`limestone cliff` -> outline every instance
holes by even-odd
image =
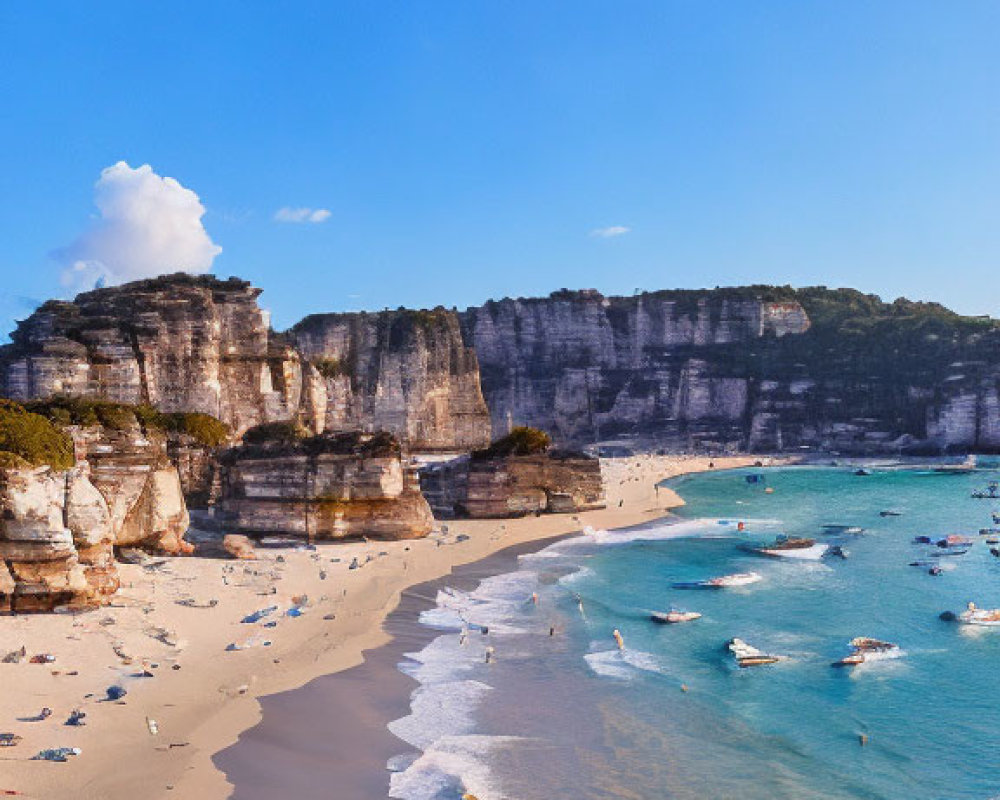
[[[98,603],[118,588],[118,578],[112,550],[114,536],[108,507],[102,495],[89,480],[86,464],[59,473],[47,467],[0,468],[0,611],[45,611],[61,605],[85,605]]]
[[[270,331],[268,315],[256,305],[260,291],[241,280],[179,274],[83,293],[72,302],[49,301],[19,325],[12,335],[13,343],[0,351],[0,392],[10,399],[25,400],[61,395],[100,398],[120,403],[152,405],[164,412],[204,412],[227,422],[236,433],[264,421],[314,415],[304,382],[300,360],[295,350]]]
[[[620,435],[645,437],[675,449],[833,450],[848,453],[886,452],[997,451],[1000,447],[1000,329],[993,319],[962,317],[933,303],[889,302],[851,290],[759,286],[700,291],[671,291],[607,298],[595,292],[558,292],[545,299],[502,300],[462,313],[465,341],[476,348],[495,435],[514,425],[532,425],[548,431],[559,441],[582,443]]]
[[[389,311],[378,313],[310,315],[289,332],[290,338],[323,379],[325,394],[325,429],[332,431],[359,430],[386,430],[401,438],[413,450],[457,450],[481,447],[490,441],[489,415],[480,386],[478,365],[474,351],[463,344],[457,313],[441,309],[430,311]]]
[[[222,457],[221,498],[214,513],[225,529],[257,534],[276,533],[296,535],[311,541],[362,537],[401,539],[423,537],[432,530],[433,520],[429,507],[420,492],[415,470],[403,464],[398,440],[385,433],[324,434],[294,441],[278,440],[235,447]]]
[[[799,303],[779,297],[763,299],[752,289],[725,292],[659,292],[629,297],[605,297],[594,291],[558,292],[545,299],[507,299],[467,310],[462,316],[464,338],[476,350],[495,437],[503,434],[514,425],[530,425],[544,429],[563,441],[590,441],[620,433],[673,434],[694,424],[727,431],[741,427],[747,411],[748,385],[744,378],[715,369],[715,355],[760,340],[805,332],[810,321]]]

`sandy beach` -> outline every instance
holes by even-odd
[[[457,566],[476,562],[502,550],[567,534],[587,526],[609,529],[637,524],[657,517],[683,502],[672,490],[654,488],[662,479],[708,469],[710,459],[718,469],[752,465],[757,457],[640,456],[602,461],[608,508],[584,513],[515,519],[446,522],[428,539],[414,541],[327,543],[316,548],[258,549],[256,562],[195,558],[154,559],[152,566],[122,565],[123,588],[109,606],[79,615],[16,616],[0,619],[0,657],[24,647],[27,656],[16,663],[0,663],[0,730],[24,737],[18,746],[1,750],[0,793],[50,800],[183,797],[226,798],[233,789],[211,758],[261,719],[259,698],[303,686],[317,677],[359,665],[365,651],[385,644],[392,634],[382,625],[407,588],[446,576]],[[82,752],[63,763],[30,760],[40,749],[58,747],[79,747]],[[277,606],[253,624],[240,622],[247,614]],[[65,725],[72,711],[85,712],[84,726]],[[118,700],[108,700],[107,689],[119,685],[128,692]],[[31,663],[31,657],[44,653],[55,658],[47,663]],[[287,616],[288,609],[301,609],[299,616]]]

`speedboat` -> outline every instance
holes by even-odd
[[[856,476],[869,476],[873,474],[869,469],[863,468],[859,468],[852,473]]]
[[[893,510],[884,510],[879,512],[879,516],[884,518],[889,517],[897,517],[902,515],[902,512]]]
[[[817,543],[815,540],[807,538],[779,538],[773,542],[757,546],[749,546],[745,549],[757,554],[777,558],[808,560],[819,560],[830,550],[829,545]]]
[[[726,647],[735,657],[737,665],[741,668],[771,664],[784,660],[785,657],[766,653],[750,645],[741,639],[733,638],[727,643]]]
[[[665,624],[674,624],[692,621],[701,618],[702,614],[697,612],[672,610],[668,612],[655,612],[650,615],[650,619],[654,622]]]
[[[976,607],[974,603],[969,603],[967,609],[956,616],[957,621],[964,624],[984,626],[1000,626],[1000,609],[981,609]]]
[[[864,528],[856,525],[834,524],[825,524],[822,527],[825,534],[829,535],[850,534],[859,535],[865,532]]]
[[[842,659],[833,663],[833,666],[843,667],[854,666],[869,662],[897,658],[901,656],[903,652],[898,645],[891,643],[867,637],[856,637],[850,641],[851,653]]]
[[[762,580],[762,576],[754,572],[748,572],[746,573],[737,573],[713,578],[701,581],[674,583],[672,588],[683,589],[719,589],[749,585],[758,582]]]

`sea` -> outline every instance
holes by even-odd
[[[391,797],[409,800],[497,800],[721,798],[983,799],[1000,796],[1000,630],[940,620],[942,611],[960,612],[970,600],[985,608],[1000,607],[1000,562],[985,539],[1000,501],[970,497],[999,476],[991,471],[952,474],[926,469],[871,468],[865,476],[840,466],[706,472],[668,482],[688,503],[668,520],[614,532],[589,530],[519,559],[518,570],[485,579],[471,591],[443,588],[419,621],[437,634],[421,651],[408,653],[398,668],[418,681],[408,714],[388,726],[399,739],[399,754],[390,760]],[[846,557],[797,562],[761,557],[744,548],[783,534],[840,546]],[[859,635],[897,643],[900,656],[848,668],[833,667]],[[785,659],[772,665],[740,669],[725,646],[733,636]],[[750,570],[763,576],[757,584],[719,590],[684,590],[673,585]],[[914,539],[959,534],[976,540],[963,556]],[[700,620],[674,625],[655,624],[649,615],[674,608],[702,613]]]

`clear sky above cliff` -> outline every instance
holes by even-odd
[[[282,3],[3,3],[0,9],[0,330],[28,313],[34,301],[70,293],[60,278],[69,265],[97,258],[152,265],[175,245],[160,234],[184,237],[182,253],[222,275],[239,274],[265,289],[262,301],[284,328],[311,311],[476,304],[494,296],[545,294],[564,285],[628,294],[635,289],[769,283],[848,285],[879,294],[939,300],[967,313],[998,313],[1000,145],[1000,4],[993,2],[710,2],[372,2]],[[103,170],[122,161],[150,172],[120,171],[94,189]],[[126,228],[151,214],[160,216],[138,237]]]

